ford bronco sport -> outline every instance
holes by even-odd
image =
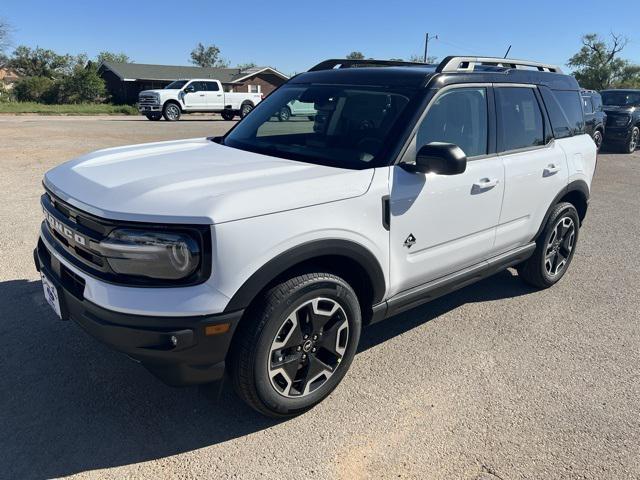
[[[362,327],[392,316],[513,265],[525,281],[539,288],[551,287],[565,275],[575,253],[596,163],[596,145],[586,133],[578,83],[554,66],[507,59],[448,56],[438,66],[398,62],[329,60],[293,78],[263,101],[223,137],[192,139],[113,148],[90,153],[47,172],[41,202],[45,217],[34,254],[47,299],[60,318],[74,320],[90,334],[135,359],[168,384],[181,385],[211,382],[228,374],[240,398],[265,415],[286,416],[302,413],[328,396],[345,375],[355,355]],[[280,122],[278,114],[293,101],[306,104],[306,114]]]

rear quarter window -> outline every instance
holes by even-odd
[[[553,92],[559,103],[568,121],[573,134],[579,134],[584,132],[584,127],[585,125],[581,99],[580,94],[576,91],[567,91],[555,90]]]

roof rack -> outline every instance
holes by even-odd
[[[489,66],[518,69],[523,69],[534,68],[542,72],[563,73],[559,66],[529,61],[495,57],[458,56],[448,56],[442,60],[436,69],[436,72],[471,72],[475,70],[476,66]]]
[[[364,59],[360,60],[354,59],[330,59],[321,62],[308,70],[309,72],[325,70],[350,68],[365,67],[379,67],[402,66],[410,66],[417,67],[434,66],[424,63],[388,60]]]

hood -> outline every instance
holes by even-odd
[[[63,164],[46,173],[44,183],[56,195],[80,209],[101,217],[117,220],[168,223],[185,223],[214,224],[351,198],[364,194],[370,185],[374,170],[347,170],[276,158],[226,147],[202,138],[112,148],[91,153]]]
[[[603,110],[607,113],[631,114],[637,110],[638,110],[638,107],[630,106],[621,106],[607,105],[603,105]]]

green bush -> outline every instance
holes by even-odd
[[[12,93],[18,101],[47,102],[51,101],[52,89],[55,83],[51,78],[35,76],[36,77],[26,77],[16,82],[13,88]]]
[[[136,115],[140,114],[135,107],[128,105],[118,105],[90,103],[55,105],[31,102],[15,102],[0,103],[0,114],[29,114],[52,115],[109,115],[113,114]]]
[[[68,76],[63,77],[60,82],[56,93],[57,103],[90,103],[103,101],[106,93],[105,82],[98,74],[95,68],[90,66],[86,68],[77,68]]]

